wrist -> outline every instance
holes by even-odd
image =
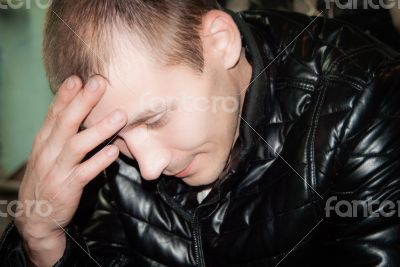
[[[23,245],[25,251],[30,261],[32,266],[52,266],[63,256],[66,246],[66,238],[64,233],[63,235],[59,235],[51,236],[45,238],[39,239],[24,240]]]
[[[64,233],[60,234],[56,234],[48,236],[41,238],[24,238],[24,242],[26,246],[29,250],[34,252],[35,251],[39,252],[44,251],[50,251],[55,249],[56,248],[58,249],[64,247],[65,249],[66,238]]]
[[[18,222],[16,219],[15,224],[20,234],[27,243],[31,243],[43,241],[48,240],[52,240],[56,239],[56,238],[64,235],[64,233],[63,229],[59,228],[55,229],[52,229],[46,224],[27,222],[29,223]]]

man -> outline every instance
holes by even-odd
[[[373,212],[363,213],[363,206],[370,200],[394,204],[400,199],[399,67],[396,53],[350,27],[324,18],[311,18],[298,14],[270,11],[235,14],[220,10],[214,1],[186,0],[143,1],[87,0],[73,1],[57,0],[50,7],[45,33],[44,59],[51,86],[57,93],[46,120],[36,139],[19,196],[19,215],[3,236],[0,251],[1,266],[254,266],[395,266],[399,264],[400,226],[398,212],[385,217]],[[72,220],[85,185],[99,174],[106,181],[99,193],[95,209],[81,231]],[[50,213],[45,216],[37,206],[50,202]],[[358,202],[350,214],[337,206],[351,208],[344,204]]]

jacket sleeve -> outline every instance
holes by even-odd
[[[325,201],[325,233],[328,233],[321,253],[316,253],[315,258],[319,258],[323,266],[386,266],[400,266],[400,100],[400,64],[396,64],[383,70],[378,79],[374,82],[359,95],[354,109],[345,126],[337,160],[338,166],[332,182],[331,193]]]
[[[82,232],[77,225],[71,224],[65,229],[67,241],[66,248],[62,257],[54,266],[57,267],[69,267],[128,266],[132,266],[133,262],[128,253],[125,235],[118,217],[117,210],[111,196],[111,193],[107,182],[100,190],[96,206],[92,216]],[[11,223],[1,238],[0,249],[0,267],[25,267],[29,266],[25,252],[22,246],[22,240],[15,225]]]

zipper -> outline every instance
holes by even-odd
[[[190,220],[193,231],[194,252],[196,267],[205,267],[204,256],[202,247],[201,232],[201,227],[198,216],[198,213],[200,209],[213,204],[218,203],[221,193],[218,187],[218,192],[216,197],[207,203],[201,204],[196,208],[193,214],[188,212],[184,210],[173,200],[172,200],[168,194],[164,194],[164,189],[162,189],[163,185],[161,180],[157,185],[157,192],[161,199],[176,212],[188,221]],[[227,175],[228,177],[234,173],[230,172]]]
[[[196,266],[201,267],[205,267],[204,259],[203,255],[201,239],[201,229],[197,214],[197,210],[199,209],[196,209],[193,216],[192,222],[193,234],[194,246],[195,250],[195,254]]]

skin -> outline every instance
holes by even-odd
[[[120,35],[118,40],[126,49],[117,49],[112,61],[109,65],[106,79],[99,76],[92,77],[85,86],[77,77],[70,77],[60,88],[50,108],[46,121],[36,137],[23,181],[19,193],[19,200],[22,204],[27,201],[45,201],[51,205],[52,209],[50,216],[43,217],[33,210],[29,216],[25,215],[26,209],[20,208],[21,216],[16,217],[16,225],[24,240],[24,246],[33,266],[51,266],[62,256],[65,249],[66,238],[62,229],[68,225],[76,211],[84,186],[115,160],[120,152],[138,161],[142,178],[150,180],[156,179],[162,174],[175,175],[190,163],[192,167],[185,177],[177,178],[192,186],[212,184],[226,165],[231,148],[238,136],[239,118],[246,90],[251,78],[252,70],[244,55],[239,30],[229,15],[221,11],[211,11],[204,16],[200,33],[203,41],[205,63],[204,72],[199,73],[186,66],[162,66],[153,59],[150,52],[142,47],[135,47]],[[86,154],[115,134],[114,144],[110,144],[87,161],[81,162]],[[212,102],[215,97],[237,104],[236,108],[224,108],[223,104],[207,109],[197,103]],[[144,108],[150,108],[153,115],[137,123],[129,125]],[[154,123],[163,119],[162,126],[154,127]],[[160,109],[154,108],[159,102],[163,104]],[[86,130],[78,131],[82,123]]]

